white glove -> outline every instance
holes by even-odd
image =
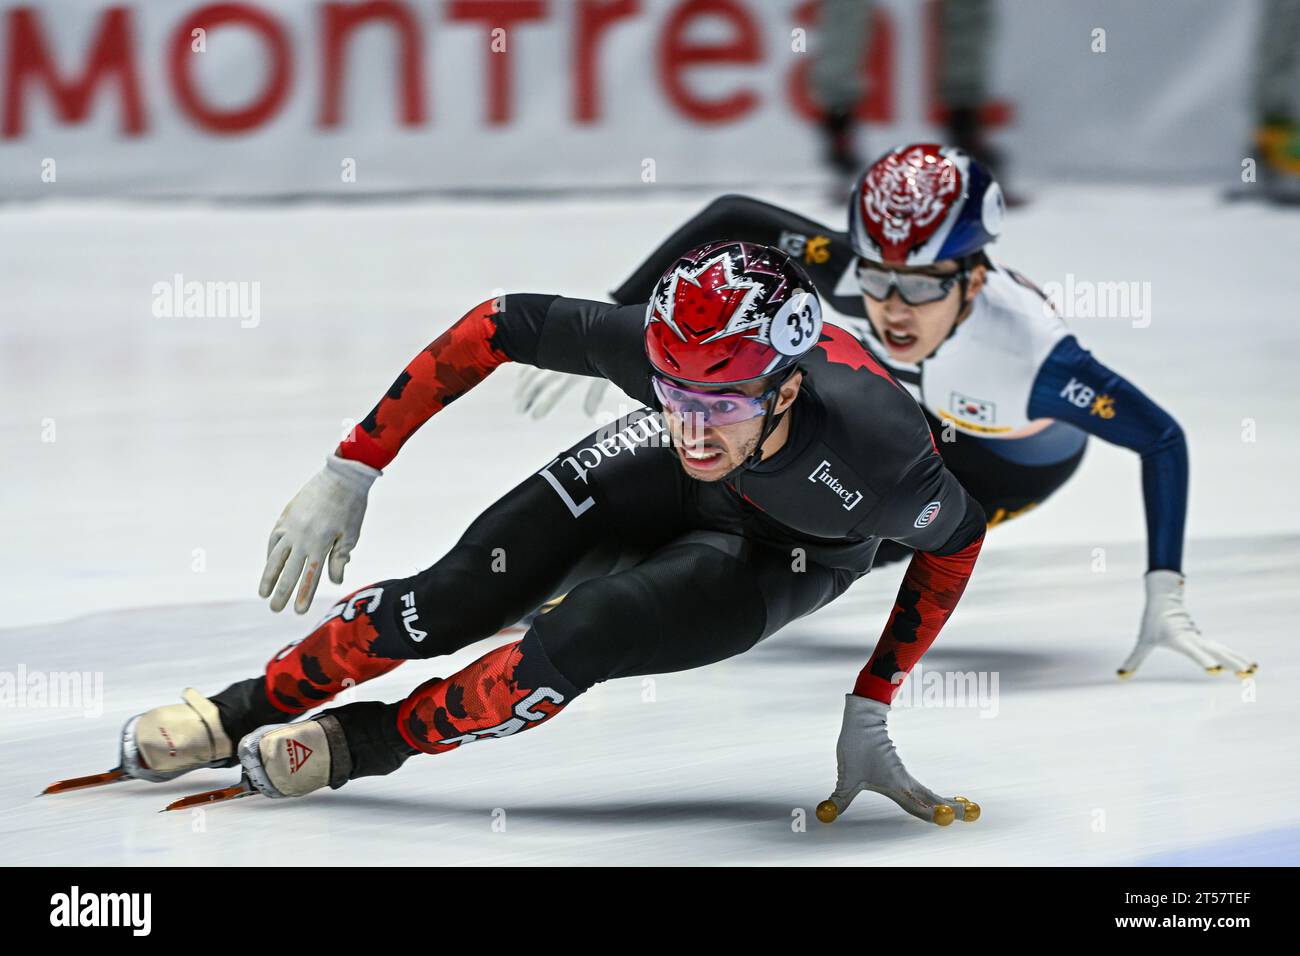
[[[1185,579],[1179,573],[1169,570],[1155,570],[1145,574],[1146,605],[1139,637],[1136,646],[1117,673],[1122,680],[1134,674],[1154,648],[1162,646],[1185,655],[1211,674],[1221,673],[1225,667],[1231,667],[1239,678],[1247,678],[1259,667],[1219,643],[1204,638],[1192,620],[1184,602]]]
[[[344,568],[357,541],[366,507],[369,488],[382,472],[367,465],[331,454],[322,470],[308,481],[282,512],[270,536],[266,563],[259,587],[259,596],[271,599],[271,609],[276,612],[283,610],[301,575],[294,608],[299,615],[308,611],[320,580],[320,571],[328,554],[330,579],[336,584],[342,584]]]
[[[538,419],[545,417],[568,391],[580,382],[591,381],[583,402],[584,412],[590,417],[594,416],[599,410],[608,382],[603,378],[588,379],[588,377],[525,366],[518,378],[515,391],[516,412],[520,414],[531,414],[531,418]]]
[[[862,790],[870,790],[887,796],[909,813],[925,821],[947,827],[955,818],[974,823],[980,816],[980,806],[964,797],[940,797],[917,782],[905,769],[889,737],[886,724],[889,707],[877,701],[848,693],[846,700],[842,727],[836,750],[838,767],[836,787],[830,798],[817,806],[815,815],[824,823],[833,822]]]

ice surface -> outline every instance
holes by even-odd
[[[908,767],[931,788],[970,795],[985,807],[979,823],[936,830],[866,793],[836,825],[791,826],[831,789],[841,701],[877,636],[899,577],[894,568],[865,579],[840,601],[739,658],[696,672],[601,685],[541,730],[411,762],[398,774],[282,805],[254,798],[197,815],[152,813],[174,797],[229,780],[230,772],[34,799],[48,781],[108,768],[121,721],[194,685],[209,693],[256,671],[277,648],[302,634],[339,589],[327,584],[308,619],[272,615],[254,599],[267,532],[283,504],[413,354],[472,304],[507,289],[601,296],[704,197],[630,201],[230,207],[98,204],[9,206],[0,217],[0,527],[5,626],[0,632],[0,671],[101,673],[102,712],[6,704],[0,726],[0,863],[217,864],[669,862],[933,863],[1300,862],[1299,657],[1294,645],[1300,518],[1294,488],[1299,452],[1294,213],[1220,203],[1206,191],[1073,188],[1048,192],[1011,216],[996,256],[1038,281],[1149,281],[1154,320],[1076,319],[1071,325],[1102,360],[1130,376],[1180,419],[1191,442],[1189,605],[1204,631],[1263,664],[1255,686],[1202,676],[1187,660],[1160,653],[1128,684],[1112,676],[1131,646],[1141,610],[1142,516],[1137,457],[1094,442],[1077,477],[1045,507],[994,531],[964,603],[923,666],[998,674],[997,708],[899,707],[893,731]],[[540,424],[513,416],[508,368],[428,425],[376,485],[349,584],[410,573],[433,562],[475,513],[591,427],[575,395]],[[186,279],[260,282],[261,320],[154,318],[152,287],[180,272]],[[355,693],[392,701],[424,678],[459,668],[488,644],[443,660],[411,663]],[[842,214],[807,193],[769,196],[838,224]]]

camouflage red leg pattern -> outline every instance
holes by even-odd
[[[266,670],[267,696],[276,708],[290,714],[300,714],[330,700],[342,690],[386,673],[398,666],[403,660],[375,656],[371,649],[379,633],[369,613],[377,610],[382,589],[376,586],[369,586],[351,594],[332,608],[321,623],[306,637],[285,647],[268,664]]]
[[[555,670],[535,633],[529,633],[520,641],[497,648],[448,678],[431,680],[418,687],[402,702],[398,715],[398,729],[409,746],[427,753],[441,753],[480,739],[508,736],[547,721],[581,692]]]
[[[906,676],[930,647],[962,595],[983,541],[982,536],[960,551],[946,556],[920,552],[914,554],[899,590],[895,605],[881,637],[871,657],[859,676],[853,693],[889,705]]]

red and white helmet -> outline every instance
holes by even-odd
[[[686,384],[729,385],[763,378],[791,368],[820,341],[822,317],[820,302],[810,278],[796,263],[776,248],[751,243],[730,241],[707,244],[683,254],[657,283],[647,307],[644,338],[647,355],[657,374]]]
[[[854,188],[850,202],[850,239],[859,257],[889,266],[925,266],[937,261],[961,259],[980,250],[1000,233],[1005,203],[999,186],[987,169],[960,149],[924,143],[899,146],[885,153],[863,172]]]

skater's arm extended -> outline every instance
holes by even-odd
[[[854,257],[846,235],[784,208],[741,195],[729,194],[716,199],[662,242],[612,294],[613,301],[621,303],[647,302],[657,281],[679,256],[697,246],[721,240],[753,242],[782,249],[807,271],[819,293],[837,309],[851,315],[862,315],[863,305],[860,295],[833,296],[837,282]]]
[[[403,444],[430,418],[478,384],[504,362],[516,362],[551,370],[610,379],[637,398],[648,398],[649,375],[640,342],[642,310],[550,295],[513,294],[480,303],[412,359],[378,403],[337,448],[337,455],[381,470],[395,458]]]
[[[943,826],[957,819],[974,822],[980,815],[980,806],[963,797],[942,795],[920,784],[904,767],[889,738],[886,722],[896,688],[934,640],[963,593],[983,541],[984,511],[937,460],[923,460],[904,477],[878,521],[882,534],[916,547],[882,637],[851,693],[845,695],[844,718],[836,748],[837,768],[836,786],[829,798],[817,805],[817,818],[829,823],[846,810],[857,794],[868,788],[888,796],[915,817]]]
[[[259,593],[277,613],[293,598],[296,613],[307,612],[325,568],[333,582],[341,585],[345,566],[359,538],[369,488],[411,435],[428,419],[478,384],[498,365],[511,360],[566,372],[607,377],[638,398],[649,391],[649,375],[640,343],[643,310],[548,295],[521,294],[500,297],[477,305],[421,352],[406,367],[371,412],[328,457],[324,466],[284,508],[271,533]]]
[[[1131,677],[1155,647],[1164,647],[1182,654],[1211,674],[1231,671],[1244,678],[1254,673],[1257,666],[1244,656],[1200,633],[1185,606],[1182,564],[1189,478],[1188,450],[1184,432],[1175,419],[1127,379],[1099,362],[1071,336],[1065,337],[1047,356],[1033,384],[1028,410],[1030,418],[1050,418],[1067,422],[1104,440],[1139,453],[1142,463],[1142,484],[1147,529],[1148,569],[1144,579],[1146,602],[1137,643],[1118,670],[1120,678]]]
[[[982,508],[964,489],[936,453],[925,457],[900,481],[897,491],[883,504],[874,520],[883,536],[915,548],[887,622],[873,654],[861,672],[853,693],[888,704],[902,679],[932,644],[963,594],[984,540],[985,518]]]
[[[1184,432],[1169,414],[1128,380],[1099,362],[1070,335],[1054,348],[1040,369],[1031,394],[1028,411],[1031,419],[1050,418],[1066,422],[1111,443],[1136,451],[1142,458],[1142,480],[1147,524],[1149,569],[1181,570],[1188,489],[1188,455]]]

